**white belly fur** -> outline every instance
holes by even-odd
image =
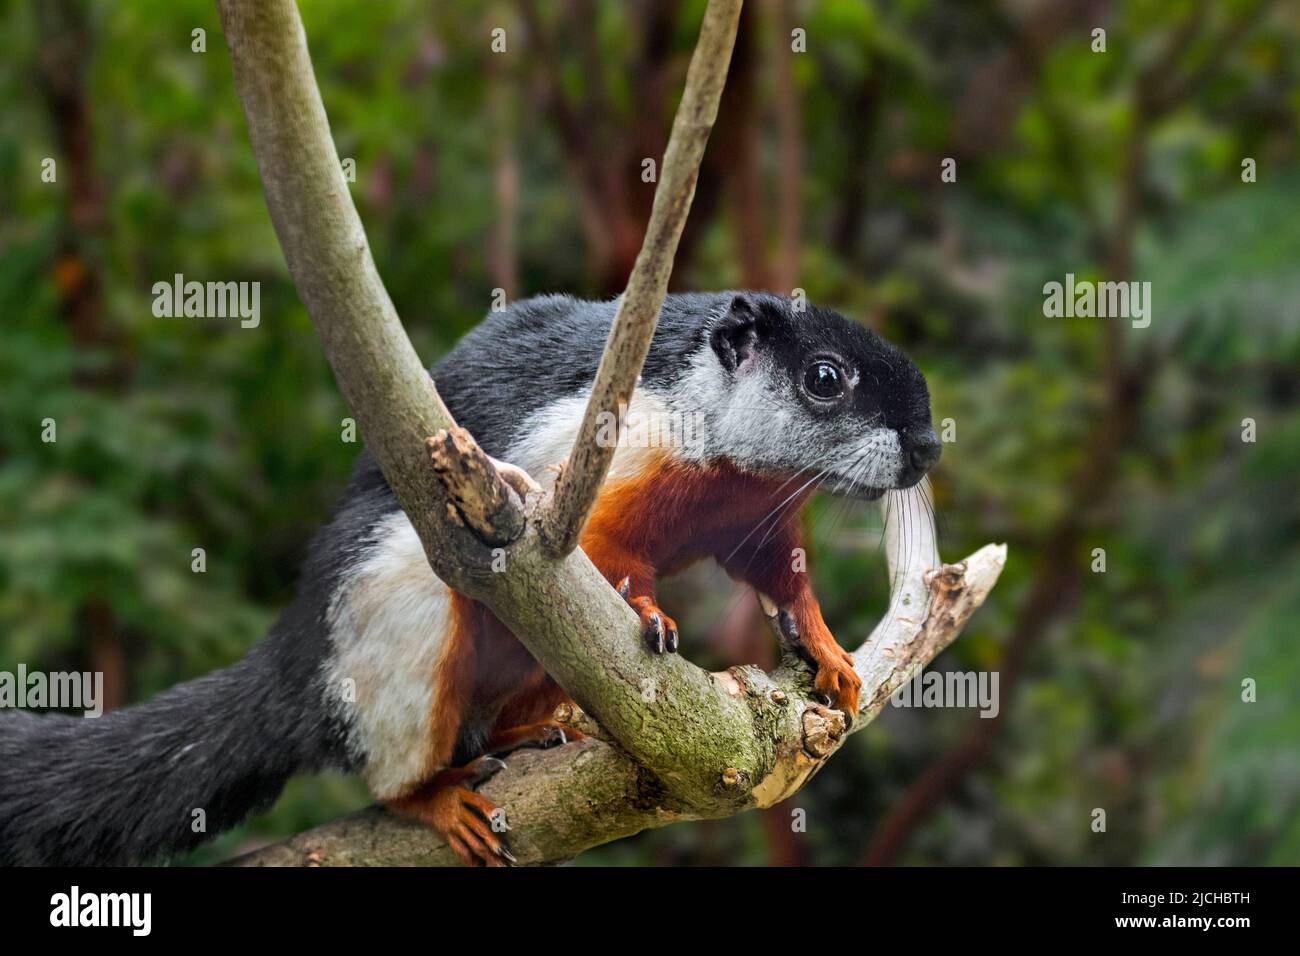
[[[330,690],[355,687],[355,702],[342,704],[352,750],[365,756],[362,774],[375,797],[385,799],[400,795],[429,773],[434,668],[449,627],[450,591],[430,569],[415,531],[403,511],[385,518],[377,548],[357,567],[331,602],[329,617],[334,653],[328,672]]]
[[[450,591],[429,567],[417,534],[405,514],[399,511],[385,519],[378,532],[376,546],[356,567],[330,602],[329,621],[334,653],[327,670],[328,688],[347,724],[351,749],[365,758],[362,774],[375,797],[388,800],[404,794],[435,770],[427,764],[432,748],[430,719],[436,692],[434,685],[435,666],[449,629]],[[546,467],[564,460],[570,450],[588,399],[583,395],[562,400],[531,416],[504,460],[527,470],[544,488],[554,481],[555,471]],[[609,476],[620,477],[637,472],[664,449],[619,447]],[[653,415],[664,405],[652,395],[642,393],[633,398],[632,409]]]

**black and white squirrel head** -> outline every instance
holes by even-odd
[[[706,342],[689,357],[688,366],[674,388],[672,402],[701,416],[700,440],[694,454],[704,462],[725,459],[748,473],[801,474],[835,495],[874,500],[890,489],[904,489],[917,484],[939,459],[941,447],[931,422],[930,398],[925,378],[908,356],[870,330],[832,310],[811,305],[797,310],[790,299],[762,293],[736,293],[713,312],[702,331]]]

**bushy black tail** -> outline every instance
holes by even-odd
[[[313,769],[324,761],[326,721],[315,675],[270,642],[264,642],[231,667],[172,688],[148,702],[93,718],[0,711],[0,865],[119,865],[156,860],[194,847],[274,802],[290,775],[300,769]]]

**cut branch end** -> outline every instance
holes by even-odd
[[[500,466],[475,443],[467,430],[458,426],[440,431],[426,440],[435,473],[446,490],[450,502],[461,522],[489,546],[500,547],[515,541],[523,531],[526,521],[523,498],[535,486],[525,473],[512,466]]]

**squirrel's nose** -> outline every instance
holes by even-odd
[[[933,429],[928,427],[923,431],[917,432],[909,435],[909,446],[908,459],[913,469],[921,474],[925,473],[939,460],[941,453],[941,445]]]

